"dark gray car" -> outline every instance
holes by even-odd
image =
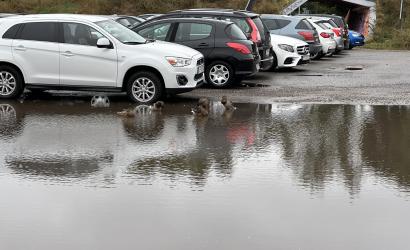
[[[262,14],[261,18],[272,34],[287,36],[302,40],[308,43],[310,48],[311,58],[314,59],[319,55],[322,50],[322,46],[320,43],[318,32],[316,30],[306,19],[307,18],[300,17],[280,15],[268,14]]]

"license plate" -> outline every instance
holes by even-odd
[[[265,51],[265,56],[268,57],[269,57],[270,53],[270,51],[268,50]]]
[[[204,64],[200,65],[197,67],[197,74],[200,74],[204,73]]]
[[[259,71],[260,69],[260,64],[258,64],[260,63],[256,64],[256,70]]]
[[[310,57],[307,53],[305,56],[304,54],[302,58],[305,62],[305,60],[309,60],[310,58]]]

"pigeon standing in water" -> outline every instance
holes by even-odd
[[[120,112],[117,112],[118,115],[126,118],[132,118],[136,116],[135,110],[131,109],[127,109]]]
[[[225,111],[232,111],[236,110],[236,106],[235,108],[233,104],[230,100],[228,100],[227,96],[223,96],[221,100],[222,105],[225,107]]]
[[[196,115],[196,116],[203,117],[207,117],[209,114],[210,104],[209,99],[205,98],[200,98],[199,100],[196,108],[192,110],[192,113]]]
[[[163,107],[164,109],[165,103],[163,101],[159,101],[155,103],[154,103],[152,107],[151,108],[152,111],[162,111]]]

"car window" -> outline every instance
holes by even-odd
[[[21,26],[21,24],[16,24],[11,27],[4,33],[2,38],[7,39],[14,39],[17,34],[18,31]]]
[[[261,37],[264,37],[263,33],[264,35],[265,33],[265,25],[264,27],[263,23],[259,17],[254,17],[256,18],[252,18],[252,19],[256,25],[261,35]]]
[[[116,21],[121,24],[125,26],[126,27],[130,27],[132,25],[128,19],[126,18],[119,18],[121,19],[117,19]]]
[[[122,43],[131,45],[144,44],[146,43],[146,40],[141,36],[135,32],[112,20],[103,20],[105,21],[101,21],[95,22],[95,24],[102,28],[112,36]]]
[[[63,23],[63,36],[64,40],[63,41],[64,43],[91,46],[97,46],[97,40],[100,38],[104,37],[102,34],[93,28],[87,25],[78,23]]]
[[[223,20],[234,22],[245,34],[250,34],[252,30],[250,25],[246,20],[245,18],[239,18],[229,17],[227,18],[223,18]]]
[[[327,21],[329,22],[328,23],[334,28],[339,28],[339,26],[331,19]]]
[[[147,27],[137,32],[140,34],[140,35],[148,39],[152,39],[165,41],[168,33],[171,26],[171,23],[160,23],[162,24],[158,24],[148,27]]]
[[[325,29],[330,29],[322,22],[316,22],[316,23],[320,28]]]
[[[295,28],[297,29],[308,30],[312,30],[315,28],[306,20],[301,20],[296,26]]]
[[[207,38],[211,36],[212,30],[212,25],[207,24],[195,23],[180,23],[178,27],[175,39],[176,42],[181,41],[187,41],[198,40]]]
[[[38,41],[51,42],[56,42],[57,40],[57,27],[56,23],[50,22],[33,22],[31,23],[26,23],[24,24],[19,36],[19,39],[24,40]]]
[[[268,28],[270,30],[275,30],[280,29],[280,28],[276,20],[274,19],[265,19],[263,20],[265,24]]]
[[[291,23],[291,22],[290,20],[278,19],[277,21],[280,29],[281,29],[287,26],[287,25]]]
[[[247,38],[243,31],[235,24],[232,24],[228,25],[225,31],[228,36],[229,37],[234,40],[247,40]]]

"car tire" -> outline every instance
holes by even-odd
[[[164,88],[161,80],[159,76],[153,72],[147,71],[141,71],[133,74],[127,81],[126,90],[129,97],[133,102],[144,104],[150,104],[154,103],[160,99],[164,96]]]
[[[267,71],[273,72],[277,70],[278,64],[277,57],[274,51],[272,51],[272,55],[274,58],[273,64],[272,65]]]
[[[311,55],[311,59],[314,60],[318,60],[322,58],[323,57],[323,53],[322,52],[318,52],[318,53]]]
[[[211,86],[215,88],[226,88],[232,86],[235,81],[235,78],[234,71],[231,65],[223,61],[215,61],[208,65],[206,69],[205,75],[207,83]]]
[[[16,98],[20,96],[24,90],[24,81],[22,76],[20,72],[14,68],[7,65],[4,65],[0,66],[0,99],[9,99]]]

